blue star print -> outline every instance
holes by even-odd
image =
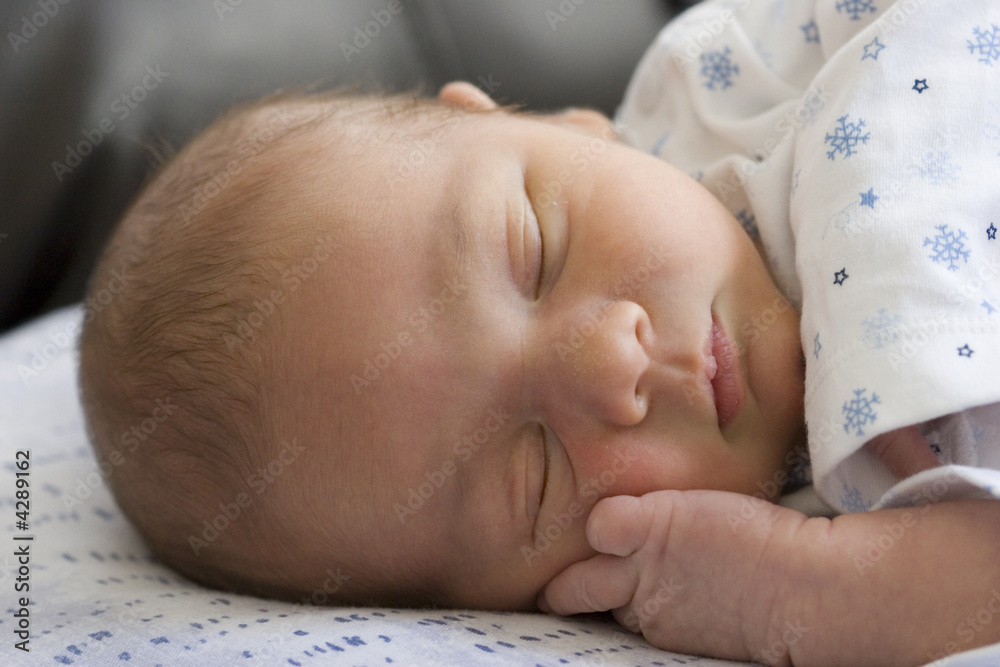
[[[864,54],[861,60],[869,58],[877,61],[880,51],[886,48],[886,46],[880,42],[877,36],[871,42],[865,45],[864,50]]]
[[[981,304],[981,306],[987,309],[987,316],[998,310],[989,303],[989,302],[984,299]]]
[[[822,348],[819,338],[819,333],[817,332],[814,338],[814,357],[818,359],[819,352]]]
[[[987,236],[988,240],[996,240],[996,233],[997,229],[992,222],[987,230]]]
[[[818,27],[814,20],[812,20],[808,23],[799,27],[804,32],[805,42],[814,42],[819,43]]]
[[[838,285],[842,285],[849,276],[846,272],[846,267],[835,273],[834,284]]]
[[[912,89],[917,91],[918,93],[922,94],[923,91],[928,89],[929,87],[926,82],[926,79],[916,79]]]
[[[861,197],[861,206],[867,206],[874,209],[874,204],[880,198],[873,194],[873,188],[870,188],[868,192],[864,193],[859,193]]]
[[[967,344],[960,347],[962,348],[957,348],[959,356],[970,358],[974,352]]]

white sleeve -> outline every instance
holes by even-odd
[[[1000,241],[995,237],[1000,214],[997,186],[1000,181],[1000,127],[996,123],[1000,109],[1000,5],[982,0],[955,2],[910,0],[895,3],[830,57],[819,78],[830,95],[814,124],[799,131],[795,149],[790,215],[803,294],[802,339],[807,360],[806,405],[814,479],[821,498],[844,512],[870,508],[895,485],[894,477],[861,445],[881,433],[1000,400]]]

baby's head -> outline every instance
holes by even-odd
[[[118,502],[159,558],[199,582],[238,591],[318,602],[530,608],[543,585],[565,566],[594,554],[585,538],[586,517],[597,499],[664,489],[710,488],[755,493],[780,481],[802,436],[802,364],[796,313],[780,297],[757,250],[738,223],[701,185],[664,163],[615,142],[610,122],[592,111],[533,116],[502,109],[469,84],[449,84],[436,100],[321,96],[275,99],[228,114],[192,142],[153,180],[126,214],[95,272],[81,345],[81,388],[91,436]]]

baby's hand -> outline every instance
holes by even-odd
[[[800,513],[768,503],[753,502],[744,495],[715,491],[658,491],[640,497],[620,496],[601,500],[591,512],[587,525],[587,540],[602,554],[570,566],[549,583],[538,600],[541,609],[563,615],[610,610],[621,624],[635,632],[641,632],[651,644],[664,649],[734,659],[754,659],[774,664],[787,664],[796,629],[786,615],[787,587],[782,585],[795,534],[807,519]]]
[[[880,459],[897,479],[904,479],[917,473],[940,465],[929,445],[916,426],[912,425],[882,434],[867,442],[865,446]]]

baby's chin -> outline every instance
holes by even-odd
[[[791,470],[808,462],[808,453],[805,424],[801,417],[801,412],[789,421],[788,436],[783,439],[785,446],[777,448],[776,454],[781,456],[759,481],[753,495],[760,497],[762,493],[766,500],[775,502],[789,482]]]

